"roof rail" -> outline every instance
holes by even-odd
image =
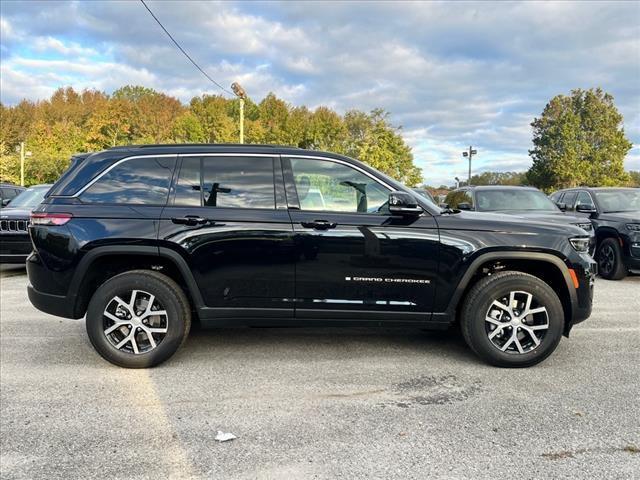
[[[110,147],[108,150],[139,148],[175,147],[211,147],[220,146],[243,147],[278,148],[300,149],[299,147],[293,146],[273,144],[256,144],[224,143],[173,143],[169,144],[135,144]]]

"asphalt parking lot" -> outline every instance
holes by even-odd
[[[94,351],[86,337],[83,321],[64,320],[38,312],[27,301],[24,268],[4,269],[0,279],[1,478],[357,478],[637,478],[640,467],[640,275],[617,282],[597,280],[594,312],[591,319],[575,328],[569,340],[564,338],[554,356],[535,368],[517,370],[499,369],[480,364],[456,334],[422,332],[405,329],[233,329],[193,332],[184,347],[168,362],[152,370],[124,370],[106,363]],[[213,440],[219,430],[237,435],[237,440],[221,444]]]

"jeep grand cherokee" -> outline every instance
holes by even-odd
[[[526,221],[521,218],[441,209],[394,180],[356,160],[335,154],[284,147],[237,145],[152,145],[121,147],[78,157],[32,215],[30,229],[34,250],[27,262],[30,301],[40,310],[59,316],[86,320],[87,333],[95,349],[110,362],[125,367],[151,367],[169,358],[186,339],[193,318],[204,326],[375,325],[444,329],[459,321],[466,342],[480,358],[497,366],[532,366],[549,356],[575,323],[585,320],[591,313],[594,264],[587,252],[590,238],[578,227]],[[310,198],[309,192],[321,192],[322,202]]]

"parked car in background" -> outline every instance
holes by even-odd
[[[590,237],[590,253],[595,253],[595,238],[593,226],[589,220],[581,216],[568,214],[555,205],[544,193],[533,187],[511,186],[470,186],[460,188],[449,193],[444,201],[449,207],[454,209],[505,214],[518,216],[536,221],[577,226],[586,231]]]
[[[580,187],[561,190],[552,194],[551,199],[561,208],[591,221],[594,227],[596,242],[596,252],[595,257],[599,267],[599,273],[603,278],[615,280],[623,278],[627,275],[628,271],[640,271],[640,188],[596,188]]]
[[[25,190],[25,188],[20,186],[15,185],[6,183],[0,183],[0,207],[6,207],[11,200]]]
[[[32,246],[28,232],[28,227],[31,211],[42,202],[47,191],[50,189],[51,185],[37,185],[24,190],[18,195],[13,198],[9,205],[0,211],[0,263],[24,263],[27,257],[32,250]]]
[[[537,364],[554,351],[562,336],[591,315],[595,261],[587,254],[589,238],[585,231],[573,226],[530,222],[514,216],[481,214],[444,210],[364,163],[338,154],[269,145],[151,145],[114,148],[79,159],[50,190],[42,204],[32,213],[30,231],[35,250],[27,259],[29,299],[38,309],[64,318],[86,318],[87,333],[95,349],[108,361],[124,367],[150,367],[170,358],[188,336],[192,315],[204,326],[278,326],[341,325],[413,326],[441,330],[459,321],[465,341],[484,361],[501,366],[524,367]]]

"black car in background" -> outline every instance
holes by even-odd
[[[449,193],[444,201],[448,207],[454,209],[514,215],[540,222],[548,222],[563,225],[571,225],[579,227],[586,231],[590,237],[590,253],[595,253],[595,238],[593,228],[590,221],[581,216],[567,214],[556,205],[541,191],[533,187],[511,186],[470,186],[460,188]]]
[[[603,278],[615,280],[623,278],[627,275],[628,271],[640,271],[640,188],[609,188],[605,187],[595,188],[581,187],[561,190],[552,194],[551,199],[561,208],[591,221],[594,227],[597,245],[595,257],[599,266],[599,273]]]
[[[11,200],[25,190],[25,188],[21,186],[14,185],[9,183],[0,183],[0,207],[4,207],[8,205]]]
[[[24,263],[27,256],[32,252],[32,246],[28,232],[28,227],[30,215],[32,210],[43,201],[46,192],[50,189],[51,185],[37,185],[24,190],[18,195],[13,198],[8,206],[0,210],[0,263]]]
[[[459,321],[465,341],[483,360],[500,366],[523,367],[537,364],[553,352],[562,337],[591,314],[595,263],[588,254],[589,236],[580,228],[504,215],[478,214],[442,209],[403,185],[357,160],[331,153],[265,145],[153,145],[115,148],[81,158],[63,175],[32,214],[29,228],[35,251],[27,258],[29,300],[40,310],[66,318],[85,318],[90,342],[104,358],[117,365],[136,368],[153,366],[169,358],[187,338],[192,318],[204,326],[412,326],[441,330]]]

